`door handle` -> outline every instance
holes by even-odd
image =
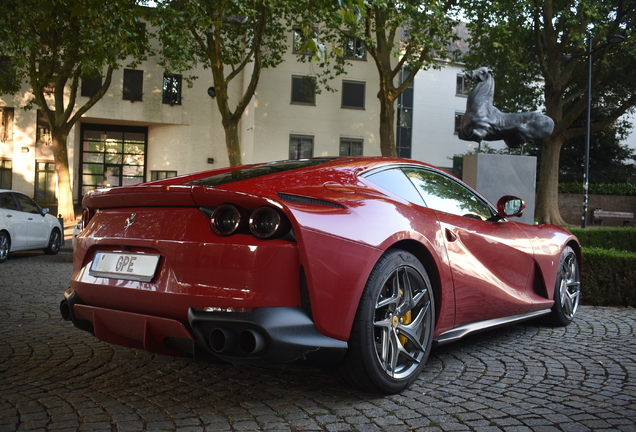
[[[9,218],[13,217],[12,214],[8,214],[5,216]]]
[[[454,232],[447,228],[445,228],[445,232],[446,238],[448,242],[453,242],[457,240],[457,236]]]

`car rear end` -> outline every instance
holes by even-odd
[[[89,331],[103,341],[169,355],[189,355],[201,360],[225,360],[234,362],[283,363],[306,361],[320,363],[340,361],[346,349],[346,342],[325,336],[317,331],[307,308],[303,308],[304,280],[293,218],[278,201],[261,196],[198,184],[167,184],[159,183],[97,191],[85,197],[82,232],[76,239],[73,276],[61,306],[61,314],[77,327]]]

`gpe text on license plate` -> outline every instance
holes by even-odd
[[[161,255],[155,254],[128,253],[112,252],[97,252],[90,268],[89,275],[96,277],[103,277],[150,282],[154,276]]]

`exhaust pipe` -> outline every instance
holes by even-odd
[[[71,321],[72,317],[71,308],[67,300],[65,299],[61,301],[60,306],[60,311],[62,318],[66,321]]]
[[[234,333],[224,328],[216,328],[211,331],[209,338],[209,343],[211,347],[215,352],[220,353],[234,349],[236,345],[236,337]]]
[[[243,330],[239,336],[239,348],[246,354],[255,354],[261,351],[265,348],[266,344],[265,338],[259,333],[253,330]]]

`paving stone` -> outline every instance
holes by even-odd
[[[326,372],[312,369],[284,370],[202,364],[183,358],[177,359],[104,343],[60,320],[58,307],[72,270],[72,255],[64,251],[54,257],[36,253],[13,254],[0,267],[0,403],[0,431],[90,431],[127,432],[139,431],[217,432],[261,431],[280,432],[315,431],[401,432],[414,431],[537,432],[636,431],[636,310],[582,306],[573,323],[565,328],[548,328],[531,322],[482,333],[434,349],[423,373],[410,389],[399,395],[380,396],[341,386]]]

